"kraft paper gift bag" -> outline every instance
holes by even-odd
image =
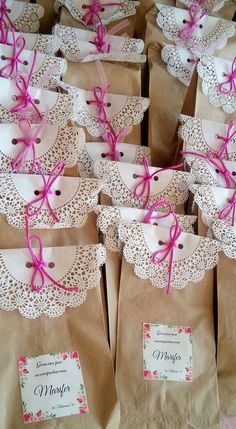
[[[108,31],[118,24],[127,19],[128,20],[127,24],[129,25],[116,33],[116,35],[121,35],[126,34],[130,37],[134,37],[135,27],[136,17],[137,16],[133,15],[126,18],[126,17],[122,19],[113,21],[109,23],[106,27]],[[61,7],[60,10],[59,24],[64,25],[69,27],[73,27],[77,28],[86,29],[86,26],[84,25],[79,21],[74,18],[65,7]]]
[[[121,421],[120,428],[140,428],[147,427],[151,429],[167,429],[171,428],[180,429],[200,428],[219,429],[219,412],[218,391],[216,370],[213,313],[213,271],[206,271],[203,279],[196,284],[191,283],[178,285],[184,289],[172,289],[170,293],[166,294],[166,288],[160,288],[162,279],[151,277],[157,287],[153,287],[148,279],[141,279],[134,274],[134,267],[123,259],[120,285],[117,352],[117,363],[116,367],[118,396],[121,404]],[[185,374],[180,378],[178,371],[174,369],[174,364],[169,364],[161,369],[153,360],[158,359],[158,351],[168,360],[178,355],[172,346],[172,355],[165,354],[165,349],[173,336],[183,333],[191,333],[192,339],[188,339],[192,345],[192,359],[186,356],[186,367],[184,359],[183,365]],[[152,339],[153,329],[166,337],[153,337],[153,345],[157,354],[152,355],[149,343]],[[141,262],[137,259],[137,265],[135,269],[142,275],[146,276],[146,266],[142,269]],[[136,235],[129,243],[135,252]],[[131,253],[127,250],[125,257],[132,257]],[[140,255],[141,261],[145,252],[144,248]],[[180,360],[186,355],[179,354]],[[123,240],[123,233],[119,236]],[[187,270],[191,270],[191,263]]]

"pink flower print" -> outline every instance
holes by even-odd
[[[148,330],[150,329],[150,324],[146,323],[144,325],[144,331],[145,329]]]
[[[87,413],[89,411],[88,408],[87,404],[84,404],[83,408],[81,408],[80,413],[83,414]]]
[[[79,355],[78,357],[78,352],[72,352],[72,358],[78,359]]]
[[[143,371],[143,376],[146,378],[148,375],[148,371],[146,370]]]
[[[40,410],[35,414],[39,417],[43,416],[42,415],[42,411]]]
[[[83,399],[81,397],[76,400],[80,403],[84,402],[83,401]]]
[[[185,333],[191,334],[192,331],[190,327],[186,327],[188,328],[185,328]]]
[[[24,367],[23,372],[24,374],[28,374],[30,372],[25,368]]]
[[[63,354],[63,360],[67,359],[68,355],[69,354],[64,353],[66,354]]]
[[[24,421],[27,422],[31,421],[31,415],[28,413],[24,413],[23,418],[24,416]]]
[[[184,330],[181,328],[180,328],[178,329],[178,333],[180,333]]]
[[[27,361],[27,357],[21,357],[20,359],[19,357],[18,363],[21,364],[25,364]]]

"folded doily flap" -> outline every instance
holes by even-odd
[[[231,122],[228,124],[192,117],[187,117],[184,122],[179,128],[178,134],[183,141],[184,150],[191,152],[196,152],[205,155],[210,154],[213,156],[219,154],[222,160],[227,160],[236,161],[236,126]],[[188,156],[188,162],[191,166],[195,158],[194,156]]]
[[[184,85],[189,86],[195,66],[196,66],[197,57],[193,55],[191,51],[187,48],[179,44],[167,44],[162,48],[161,53],[162,60],[167,64],[167,70],[170,75],[179,79]]]
[[[0,174],[0,212],[6,215],[9,224],[16,228],[25,228],[25,215],[26,205],[30,203],[29,214],[30,214],[29,225],[36,228],[51,228],[82,227],[86,222],[88,213],[91,212],[98,201],[98,195],[102,187],[102,181],[95,179],[86,179],[75,177],[60,176],[55,178],[55,181],[51,184],[53,177],[45,175],[45,181],[50,184],[50,189],[46,200],[42,201],[43,192],[45,188],[43,179],[41,175],[17,174]],[[55,212],[59,220],[57,222],[52,215],[50,208]]]
[[[236,59],[230,60],[210,55],[206,55],[201,58],[197,66],[198,73],[202,81],[202,90],[205,95],[209,97],[209,101],[216,107],[222,107],[225,112],[230,114],[236,111],[236,107],[235,77],[236,70]]]
[[[113,94],[108,92],[105,98],[105,104],[102,108],[102,115],[106,115],[106,116],[114,130],[118,132],[125,127],[126,132],[130,132],[133,126],[139,124],[143,119],[144,113],[149,106],[149,99],[144,97],[123,95]],[[101,110],[95,102],[97,97],[101,96],[100,87],[98,87],[96,96],[93,91],[86,91],[63,82],[59,85],[65,90],[76,100],[76,108],[75,119],[78,125],[86,127],[87,130],[92,136],[97,137],[106,132],[110,131],[110,129],[106,122],[101,121],[99,115]]]
[[[33,33],[21,32],[16,34],[17,37],[22,36],[25,40],[25,49],[33,51],[35,49],[36,51],[50,55],[53,55],[59,50],[60,46],[60,40],[56,35]],[[11,31],[9,29],[8,34],[8,39],[9,43],[13,43],[13,36]]]
[[[79,152],[78,162],[79,172],[82,177],[93,177],[93,164],[96,160],[100,160],[106,158],[111,159],[112,155],[112,150],[107,142],[87,142],[81,149]],[[144,159],[147,158],[151,163],[151,153],[150,148],[143,146],[133,144],[125,143],[118,143],[115,150],[119,152],[119,161],[124,162],[139,164],[143,163]]]
[[[145,62],[146,56],[142,54],[144,47],[144,43],[142,39],[137,39],[112,35],[108,32],[106,36],[106,45],[110,47],[103,52],[98,50],[94,42],[97,37],[97,33],[96,32],[64,26],[57,24],[53,27],[53,32],[60,40],[60,49],[68,60],[73,61],[85,62],[99,60],[101,59],[106,60],[134,62]]]
[[[163,251],[163,245],[170,240],[170,229],[148,224],[136,223],[125,223],[120,223],[118,228],[120,240],[124,243],[123,254],[127,262],[134,265],[134,270],[137,276],[143,279],[148,279],[154,287],[163,288],[167,288],[170,268],[170,263],[171,255],[169,253],[164,261],[160,261],[160,263],[153,263],[153,257],[157,251]],[[176,289],[181,289],[187,286],[189,282],[198,283],[203,279],[206,270],[214,268],[218,261],[218,252],[223,248],[219,241],[213,240],[185,232],[181,232],[180,236],[176,241],[173,256],[171,272],[171,288]]]
[[[236,161],[232,161],[222,160],[215,158],[210,158],[210,160],[199,157],[195,155],[187,155],[186,158],[187,163],[191,163],[191,173],[195,178],[198,183],[207,184],[213,186],[225,187],[227,188],[234,189],[236,186]]]
[[[94,173],[96,177],[104,180],[103,192],[111,197],[114,205],[143,208],[148,196],[148,189],[141,183],[145,175],[144,165],[142,165],[110,161],[94,161]],[[188,188],[190,184],[194,182],[194,178],[190,173],[181,171],[168,169],[163,171],[157,167],[149,167],[149,173],[152,174],[156,172],[155,177],[149,182],[150,186],[149,200],[147,208],[149,208],[155,203],[157,199],[164,198],[171,204],[173,209],[178,205],[184,204],[188,197]],[[139,198],[135,195],[135,188],[139,194],[143,187],[143,194]],[[142,176],[141,178],[137,176]]]
[[[101,0],[100,2],[102,10],[98,11],[98,15],[99,15],[104,24],[108,24],[112,21],[118,20],[136,14],[136,8],[139,4],[139,1],[121,0],[117,3],[115,0],[108,3],[106,0]],[[66,7],[72,16],[76,19],[85,24],[84,17],[87,13],[89,9],[84,7],[84,5],[90,6],[91,3],[84,0],[55,0],[55,4],[54,4],[56,11],[62,6]],[[96,22],[93,24],[96,25],[97,23],[96,16],[94,16]],[[87,23],[91,27],[94,25]]]
[[[80,305],[85,301],[89,289],[95,288],[99,284],[100,278],[100,266],[104,264],[106,255],[104,247],[100,244],[96,245],[56,247],[43,248],[42,257],[44,262],[49,266],[45,267],[46,272],[54,280],[66,289],[73,288],[78,289],[68,291],[53,283],[47,275],[44,275],[44,288],[39,292],[32,290],[32,277],[34,270],[29,249],[20,249],[0,250],[0,268],[1,272],[0,287],[0,308],[8,311],[18,309],[21,315],[28,318],[33,319],[42,315],[50,317],[57,317],[63,314],[67,307],[76,307]],[[41,282],[39,274],[35,277],[35,288],[39,287]],[[35,248],[33,250],[34,254],[38,256],[39,249]]]
[[[53,165],[60,161],[64,162],[66,168],[70,168],[77,164],[80,150],[85,144],[85,133],[81,128],[73,127],[60,127],[56,125],[50,125],[45,123],[37,124],[31,124],[26,120],[22,119],[19,124],[0,124],[0,173],[10,173],[14,170],[20,173],[40,173],[36,164],[32,164],[36,161],[39,162],[44,173],[50,174]],[[33,144],[31,147],[26,146],[29,141]]]
[[[205,0],[204,3],[204,8],[213,13],[219,11],[224,5],[228,0]],[[180,2],[188,7],[190,7],[196,3],[195,0],[179,0]]]
[[[6,6],[8,19],[4,19],[5,23],[10,27],[10,23],[12,23],[16,29],[20,31],[33,33],[38,32],[40,23],[40,19],[44,16],[44,9],[42,5],[29,3],[27,2],[11,0],[6,0]],[[5,15],[3,11],[3,18],[5,18]]]
[[[196,24],[191,31],[190,30],[184,38],[184,31],[189,28],[189,24],[187,23],[191,21],[190,11],[157,3],[157,7],[159,11],[157,18],[157,24],[163,31],[164,36],[169,40],[176,42],[181,42],[197,56],[208,55],[213,55],[217,49],[221,49],[226,45],[229,38],[234,36],[236,27],[234,22],[210,16],[204,15],[200,18],[200,14],[198,11],[199,18]],[[203,5],[202,11],[203,13],[204,7]]]
[[[115,252],[120,252],[122,246],[118,236],[118,226],[121,221],[130,222],[144,222],[145,218],[150,210],[137,209],[128,207],[117,207],[98,205],[95,209],[96,214],[98,215],[97,220],[97,225],[105,237],[105,244],[108,249]],[[196,216],[177,215],[178,220],[181,228],[185,231],[193,233],[193,225],[196,221]],[[171,216],[167,216],[169,217],[158,219],[150,219],[150,223],[157,226],[161,226],[169,228],[173,223],[175,219]],[[153,216],[161,217],[163,213],[158,211],[154,211]]]

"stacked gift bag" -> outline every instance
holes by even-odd
[[[152,0],[60,0],[32,3],[19,0],[0,0],[0,188],[0,314],[2,349],[0,354],[1,420],[0,429],[24,428],[26,424],[47,429],[144,429],[223,429],[236,427],[235,391],[236,379],[233,361],[236,352],[234,302],[236,180],[235,129],[236,112],[235,0],[162,0],[162,4]]]

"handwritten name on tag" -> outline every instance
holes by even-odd
[[[22,357],[18,359],[18,366],[23,408],[23,418],[25,423],[31,423],[59,417],[77,414],[89,413],[85,388],[79,358],[78,352],[66,352],[64,353],[56,353],[34,357]]]
[[[153,324],[147,323],[143,323],[143,375],[144,379],[151,380],[188,381],[192,381],[192,332],[190,327]]]

